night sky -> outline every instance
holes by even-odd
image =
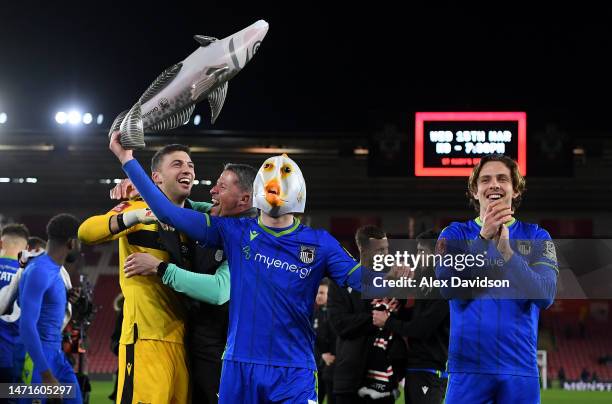
[[[194,33],[222,38],[262,18],[268,21],[271,29],[253,61],[229,85],[228,97],[215,129],[273,130],[368,130],[389,122],[404,126],[412,125],[414,111],[527,110],[531,125],[541,126],[550,121],[564,128],[606,130],[609,124],[612,65],[612,31],[608,11],[572,8],[536,10],[532,7],[522,8],[509,1],[506,8],[486,9],[459,5],[437,6],[402,1],[403,6],[384,6],[384,2],[372,2],[360,9],[348,3],[343,8],[330,1],[317,3],[284,2],[285,6],[242,8],[227,1],[187,3],[122,2],[113,7],[110,2],[46,3],[35,5],[4,3],[0,12],[0,109],[9,113],[12,128],[52,128],[55,111],[74,105],[106,116],[107,124],[121,110],[129,108],[161,71],[195,51]],[[195,110],[209,118],[208,106],[203,102]]]

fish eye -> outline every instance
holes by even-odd
[[[265,163],[263,168],[265,169],[263,170],[272,170],[274,166],[272,163]]]
[[[281,177],[284,178],[288,177],[292,172],[293,170],[290,164],[285,164],[281,167],[280,172],[281,170]]]

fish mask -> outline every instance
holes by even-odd
[[[258,172],[254,182],[254,206],[273,217],[277,217],[289,213],[303,213],[305,208],[306,196],[306,185],[301,171],[297,164],[285,154],[278,156],[270,157],[263,163]]]

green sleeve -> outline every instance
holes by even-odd
[[[191,204],[193,210],[203,213],[209,213],[210,209],[213,205],[212,203],[206,202],[198,202],[190,200],[189,201]]]
[[[197,300],[216,305],[221,305],[227,302],[230,297],[230,275],[227,261],[223,261],[216,271],[214,275],[202,274],[191,272],[181,268],[173,264],[169,264],[162,279],[164,284]]]

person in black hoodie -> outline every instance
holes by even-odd
[[[328,320],[327,309],[328,290],[330,282],[328,278],[324,278],[320,283],[316,299],[316,307],[313,326],[316,335],[315,346],[315,356],[317,364],[318,378],[319,383],[318,388],[318,399],[319,403],[323,403],[327,397],[327,404],[335,404],[335,397],[333,394],[333,374],[335,358],[335,352],[336,336],[331,327]]]
[[[393,392],[397,386],[397,372],[387,372],[384,376],[385,382],[378,384],[379,391],[373,393],[380,398],[374,399],[368,395],[360,397],[359,391],[365,388],[372,391],[367,375],[373,363],[387,369],[395,357],[402,357],[396,351],[406,350],[402,338],[388,339],[389,333],[384,336],[379,335],[381,330],[372,324],[372,301],[362,300],[360,292],[350,289],[342,289],[332,282],[329,287],[328,306],[328,316],[330,324],[337,335],[335,368],[333,378],[334,391],[337,404],[377,403],[381,404],[394,403],[395,399]],[[385,234],[379,227],[367,225],[358,229],[355,237],[360,253],[360,262],[366,267],[373,268],[373,255],[388,253],[388,242]],[[386,342],[374,345],[382,337]],[[379,345],[384,345],[384,349],[377,349]]]
[[[422,299],[415,300],[414,306],[407,310],[400,310],[397,314],[379,311],[372,311],[373,324],[403,336],[407,338],[409,346],[407,357],[406,376],[404,390],[406,404],[438,404],[443,402],[447,383],[447,376],[445,371],[448,354],[448,349],[450,318],[448,301],[442,298],[437,288],[420,289]],[[435,244],[439,234],[431,229],[416,236],[418,254],[434,254]],[[434,267],[422,266],[414,271],[417,279],[425,277],[435,277]]]

